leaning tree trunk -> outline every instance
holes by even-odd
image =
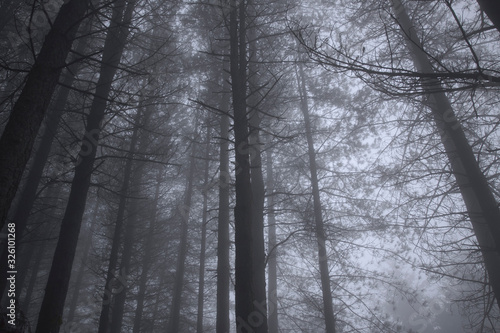
[[[38,248],[37,246],[37,251],[35,257],[33,258],[33,262],[31,268],[31,272],[23,301],[21,304],[23,310],[26,315],[30,315],[31,313],[30,309],[33,309],[32,303],[35,286],[39,280],[39,273],[42,261],[43,261],[44,255],[47,255],[47,247],[47,243],[43,242]]]
[[[313,198],[315,229],[318,248],[318,255],[321,283],[322,288],[323,304],[326,328],[326,333],[335,333],[335,318],[333,310],[333,305],[327,253],[326,252],[326,235],[324,230],[324,226],[317,173],[316,156],[312,134],[306,86],[305,81],[305,76],[303,71],[302,64],[299,64],[298,85],[301,103],[300,107],[303,114],[308,148],[309,165],[311,176],[311,182]]]
[[[229,333],[230,328],[229,313],[229,296],[230,274],[230,265],[229,258],[230,250],[229,227],[230,212],[229,207],[229,185],[230,181],[229,166],[229,156],[228,152],[229,146],[229,140],[228,136],[229,128],[229,116],[225,114],[221,114],[220,118],[219,171],[219,184],[218,223],[217,236],[218,240],[217,245],[217,298],[216,333]],[[229,94],[225,94],[222,99],[220,110],[227,111],[229,102]]]
[[[13,218],[16,228],[16,234],[19,235],[17,241],[21,239],[26,228],[28,220],[37,196],[37,189],[41,179],[45,165],[48,159],[52,145],[54,139],[69,95],[70,89],[74,82],[76,73],[78,72],[80,63],[76,62],[71,65],[63,76],[63,84],[59,89],[55,99],[51,106],[51,111],[46,118],[46,124],[37,149],[34,156],[33,161],[17,204]],[[2,250],[0,256],[0,294],[5,290],[7,274],[7,241],[2,246]],[[75,53],[79,55],[84,53],[88,38],[85,37],[78,42]]]
[[[192,142],[193,148],[191,152],[190,163],[186,188],[185,190],[183,203],[178,206],[177,209],[180,220],[180,238],[174,283],[171,308],[167,331],[169,333],[179,332],[180,320],[180,314],[182,298],[182,293],[184,284],[185,264],[187,256],[188,244],[188,229],[193,189],[193,184],[195,173],[195,169],[194,142]]]
[[[68,288],[75,253],[92,172],[97,151],[97,146],[111,85],[122,55],[129,31],[128,27],[133,11],[133,1],[129,2],[125,10],[126,0],[120,0],[115,3],[111,26],[108,31],[103,52],[100,74],[87,122],[86,129],[78,159],[66,209],[62,220],[59,238],[52,264],[38,321],[36,333],[58,332],[62,319],[64,304]]]
[[[500,211],[496,200],[484,174],[475,158],[473,151],[456,116],[439,80],[432,79],[422,79],[422,86],[429,97],[429,106],[436,126],[440,133],[442,142],[458,186],[466,206],[469,217],[483,257],[490,284],[493,290],[498,305],[500,305]],[[397,19],[406,39],[408,47],[412,54],[414,63],[418,71],[422,73],[434,73],[433,67],[426,54],[402,3],[398,0],[393,0],[394,9]]]
[[[271,147],[267,147],[267,162],[266,169],[267,177],[266,181],[267,193],[267,206],[268,212],[267,216],[268,226],[268,324],[270,333],[278,333],[279,329],[277,295],[277,256],[276,223],[274,205],[274,184],[273,159]]]
[[[25,85],[11,112],[8,122],[0,139],[0,230],[3,228],[9,209],[18,187],[23,173],[31,153],[36,137],[58,81],[79,26],[87,10],[90,0],[71,0],[62,6],[47,36],[32,68],[28,74]]]
[[[236,324],[238,331],[267,332],[267,325],[265,295],[263,300],[257,298],[255,282],[255,276],[259,274],[255,268],[259,266],[254,263],[254,255],[255,245],[253,225],[253,198],[250,171],[250,158],[249,153],[247,107],[246,77],[247,65],[246,20],[246,1],[232,1],[229,22],[230,44],[230,72],[231,78],[234,115],[235,161],[235,181],[236,203],[234,210],[235,220],[235,246],[236,250],[235,271]]]
[[[67,322],[73,322],[74,316],[78,302],[79,298],[80,292],[82,288],[83,279],[85,275],[92,242],[92,237],[94,228],[97,223],[97,220],[99,208],[99,201],[97,197],[94,207],[91,221],[87,228],[87,231],[81,241],[84,245],[83,253],[80,265],[79,265],[74,286],[73,288],[73,292],[69,306],[69,309],[67,318]]]

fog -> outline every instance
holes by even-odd
[[[0,1],[0,295],[0,332],[35,333],[207,332],[446,333],[487,333],[499,331],[500,268],[499,149],[500,15],[497,7],[482,0],[429,1],[209,0],[72,0]]]

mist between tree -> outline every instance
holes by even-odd
[[[268,333],[289,332],[366,333],[495,332],[499,330],[500,261],[499,158],[500,9],[495,3],[483,0],[402,1],[398,0],[357,1],[161,0],[40,0],[24,2],[5,0],[0,3],[0,229],[0,331],[23,333],[217,332]]]

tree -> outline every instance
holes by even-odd
[[[254,228],[254,199],[252,191],[250,160],[249,152],[250,148],[248,139],[249,135],[247,112],[247,72],[246,9],[246,4],[243,0],[239,4],[232,2],[229,17],[230,53],[230,64],[231,86],[234,115],[235,158],[236,172],[235,180],[236,204],[234,209],[235,221],[235,244],[236,248],[235,279],[237,331],[243,330],[259,332],[267,332],[267,319],[266,300],[258,298],[257,289],[263,287],[254,285],[262,271],[257,270],[263,268],[262,264],[255,261],[254,252],[256,248],[263,240],[255,238],[257,234]]]
[[[500,210],[486,178],[474,156],[472,149],[456,116],[449,100],[443,92],[440,81],[432,78],[426,78],[422,80],[422,85],[429,98],[428,105],[440,134],[442,143],[444,147],[456,180],[468,212],[489,276],[489,282],[492,286],[498,305],[500,304]],[[394,0],[394,11],[412,54],[415,67],[422,73],[432,73],[433,69],[431,64],[423,50],[422,44],[416,35],[412,24],[401,2]]]
[[[335,316],[333,310],[333,304],[331,291],[327,252],[326,251],[326,236],[324,228],[323,216],[320,195],[314,144],[309,116],[309,110],[304,72],[301,64],[298,64],[299,69],[297,74],[298,86],[301,102],[300,106],[304,119],[308,149],[309,166],[310,172],[314,211],[315,231],[317,240],[319,265],[321,281],[325,321],[327,333],[335,333]]]
[[[160,187],[162,183],[162,176],[163,168],[158,168],[158,172],[156,182],[155,192],[149,218],[151,223],[148,227],[148,231],[147,236],[144,241],[144,252],[142,269],[139,284],[139,289],[136,309],[134,319],[133,332],[137,333],[140,331],[144,312],[144,306],[148,276],[152,263],[150,259],[153,253],[153,243],[154,235],[156,231],[158,222],[158,208],[160,196]]]
[[[278,290],[277,279],[277,249],[276,228],[274,190],[273,156],[271,147],[267,147],[266,153],[267,157],[266,173],[267,173],[266,185],[267,191],[267,210],[268,208],[267,220],[269,229],[268,234],[268,297],[269,307],[268,311],[269,315],[268,320],[269,332],[274,333],[279,333],[278,308],[278,298],[277,294]]]
[[[10,206],[18,187],[24,170],[28,161],[37,134],[62,70],[79,26],[87,10],[89,0],[71,0],[62,6],[37,58],[27,77],[24,87],[10,115],[9,120],[0,139],[0,149],[2,153],[0,159],[0,229],[4,225]]]
[[[229,234],[230,222],[230,212],[229,203],[230,199],[229,190],[230,183],[229,162],[229,140],[228,136],[229,128],[229,116],[225,113],[220,114],[219,149],[219,176],[218,185],[219,193],[217,229],[217,302],[216,331],[222,333],[229,332],[230,328],[229,313],[229,296],[230,274],[230,238]],[[224,112],[227,112],[229,108],[229,94],[224,94],[221,99],[221,104],[220,109]]]
[[[206,241],[208,210],[208,196],[207,192],[209,183],[210,151],[211,127],[207,118],[206,125],[206,135],[205,139],[206,145],[206,150],[203,158],[205,162],[203,186],[203,202],[201,227],[202,229],[201,236],[200,262],[198,288],[197,321],[197,333],[203,333],[203,321],[205,290],[205,272],[206,250]]]
[[[72,61],[76,61],[68,67],[67,71],[63,75],[63,86],[61,86],[52,105],[49,114],[46,118],[46,125],[39,143],[34,155],[32,164],[18,201],[12,220],[16,225],[16,232],[19,236],[17,241],[21,240],[28,222],[28,218],[31,212],[37,196],[37,192],[44,169],[47,162],[54,139],[69,96],[70,88],[73,84],[77,72],[78,72],[80,63],[73,57]],[[0,259],[0,294],[4,291],[8,271],[6,266],[7,262],[7,243],[4,243],[4,247]],[[78,41],[78,44],[75,50],[75,54],[83,54],[85,50],[88,39],[84,37]]]
[[[135,124],[130,141],[130,145],[126,159],[123,175],[122,185],[119,194],[119,204],[116,217],[115,228],[114,227],[112,242],[106,278],[105,282],[105,286],[109,286],[114,278],[116,269],[118,268],[119,256],[119,250],[122,245],[122,235],[124,231],[130,229],[129,225],[134,223],[127,220],[125,216],[127,204],[131,195],[132,180],[135,175],[132,170],[134,162],[134,155],[137,153],[138,147],[140,120],[143,116],[143,111],[141,107],[138,109],[134,119]],[[109,332],[112,323],[110,319],[110,311],[115,300],[114,295],[110,294],[107,289],[104,292],[102,305],[99,322],[99,332],[104,333]],[[130,238],[130,232],[125,231],[125,234]],[[128,274],[119,270],[120,274]],[[123,289],[121,293],[125,293]],[[136,214],[134,211],[132,214]]]
[[[195,149],[193,144],[191,152],[191,156],[189,160],[189,168],[185,190],[184,194],[183,203],[178,205],[177,210],[178,216],[180,219],[180,237],[177,261],[175,275],[173,294],[167,332],[178,332],[180,323],[180,313],[185,271],[185,264],[187,256],[188,244],[188,230],[194,184],[193,184],[195,176]]]
[[[101,129],[101,123],[103,119],[112,82],[122,55],[129,31],[128,25],[133,12],[134,2],[126,2],[122,0],[115,3],[111,20],[111,26],[108,31],[102,57],[101,72],[89,115],[81,148],[78,159],[64,216],[61,223],[61,229],[48,280],[37,326],[37,333],[48,332],[58,332],[62,317],[62,313],[67,292],[78,238],[94,163],[97,152],[97,146]]]
[[[497,2],[493,0],[477,0],[478,3],[480,7],[487,15],[494,25],[496,29],[500,32],[500,4]]]

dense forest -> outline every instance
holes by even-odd
[[[303,0],[0,0],[0,296],[0,333],[243,332],[411,333],[500,332],[500,3],[496,0]]]

